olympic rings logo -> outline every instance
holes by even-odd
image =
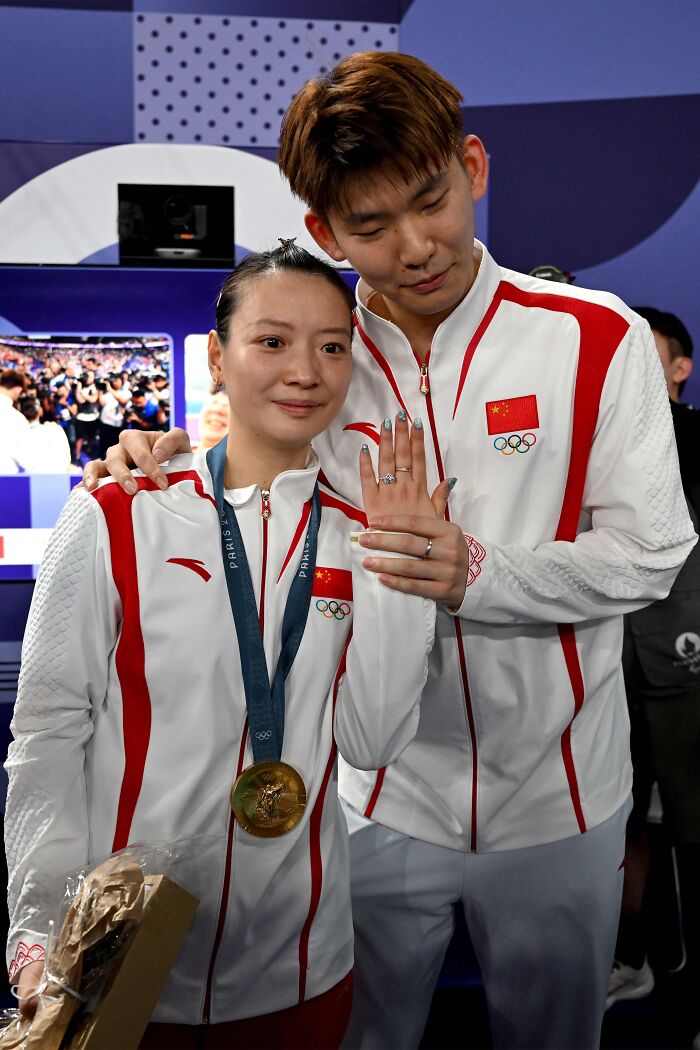
[[[261,740],[268,740],[272,735],[272,730],[266,730],[264,731],[259,731],[255,733],[256,739]]]
[[[505,456],[510,456],[517,452],[521,454],[528,452],[530,448],[536,444],[537,437],[533,433],[529,432],[522,435],[512,434],[506,438],[502,435],[496,438],[493,443],[495,449]]]
[[[316,602],[316,608],[323,614],[324,618],[334,618],[338,620],[343,620],[351,611],[350,606],[344,602],[339,603],[333,600],[329,601],[319,598]]]

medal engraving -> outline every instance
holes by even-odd
[[[249,833],[261,837],[275,837],[285,834],[297,824],[303,815],[307,800],[306,789],[301,775],[292,767],[286,763],[273,759],[253,763],[236,780],[231,793],[231,806],[238,823]]]

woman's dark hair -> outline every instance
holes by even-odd
[[[298,273],[324,279],[337,289],[347,302],[349,313],[354,309],[354,297],[349,287],[334,268],[295,244],[293,240],[281,240],[280,247],[266,252],[250,253],[227,278],[221,290],[216,307],[216,331],[223,346],[228,341],[230,321],[238,308],[242,291],[247,283],[259,277],[280,272]]]

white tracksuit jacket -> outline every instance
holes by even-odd
[[[222,563],[218,520],[204,452],[174,458],[167,468],[171,487],[163,493],[142,477],[134,498],[107,482],[93,495],[78,489],[66,505],[41,568],[27,630],[7,768],[10,782],[6,822],[11,923],[8,958],[12,975],[26,961],[42,957],[48,920],[55,915],[65,887],[65,873],[99,860],[132,842],[173,842],[185,860],[186,884],[202,900],[195,922],[153,1018],[180,1023],[219,1022],[276,1011],[325,992],[349,972],[353,959],[346,828],[337,800],[336,743],[354,764],[370,769],[395,758],[415,732],[435,620],[434,603],[389,591],[359,565],[363,550],[349,541],[349,532],[362,527],[363,514],[321,487],[322,513],[314,587],[306,629],[286,686],[286,719],[282,759],[301,770],[309,796],[305,815],[295,829],[279,838],[255,839],[233,821],[228,798],[235,777],[252,761],[238,648]],[[260,611],[269,673],[276,667],[283,612],[302,549],[318,465],[315,456],[308,468],[280,474],[271,487],[269,521],[263,521],[259,487],[230,492],[244,539]]]
[[[371,290],[359,282],[353,382],[342,413],[316,443],[328,481],[345,497],[358,498],[354,467],[361,442],[377,440],[380,421],[402,407],[424,421],[430,486],[451,475],[459,479],[449,501],[450,516],[470,538],[471,566],[464,600],[456,618],[440,609],[416,737],[396,761],[378,773],[357,772],[341,762],[339,793],[357,809],[390,828],[440,846],[481,851],[506,850],[567,838],[601,823],[622,805],[631,788],[627,714],[621,668],[622,614],[665,596],[696,538],[683,499],[665,382],[649,326],[614,296],[530,278],[501,268],[479,244],[480,272],[465,299],[438,328],[423,372],[402,331],[367,308]]]

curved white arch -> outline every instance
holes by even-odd
[[[75,264],[117,240],[117,186],[119,182],[192,185],[235,185],[235,242],[253,250],[266,250],[276,245],[278,237],[296,236],[300,244],[321,255],[303,225],[304,205],[293,197],[274,162],[237,149],[203,145],[153,144],[128,144],[95,150],[61,164],[37,176],[0,202],[0,263]]]

